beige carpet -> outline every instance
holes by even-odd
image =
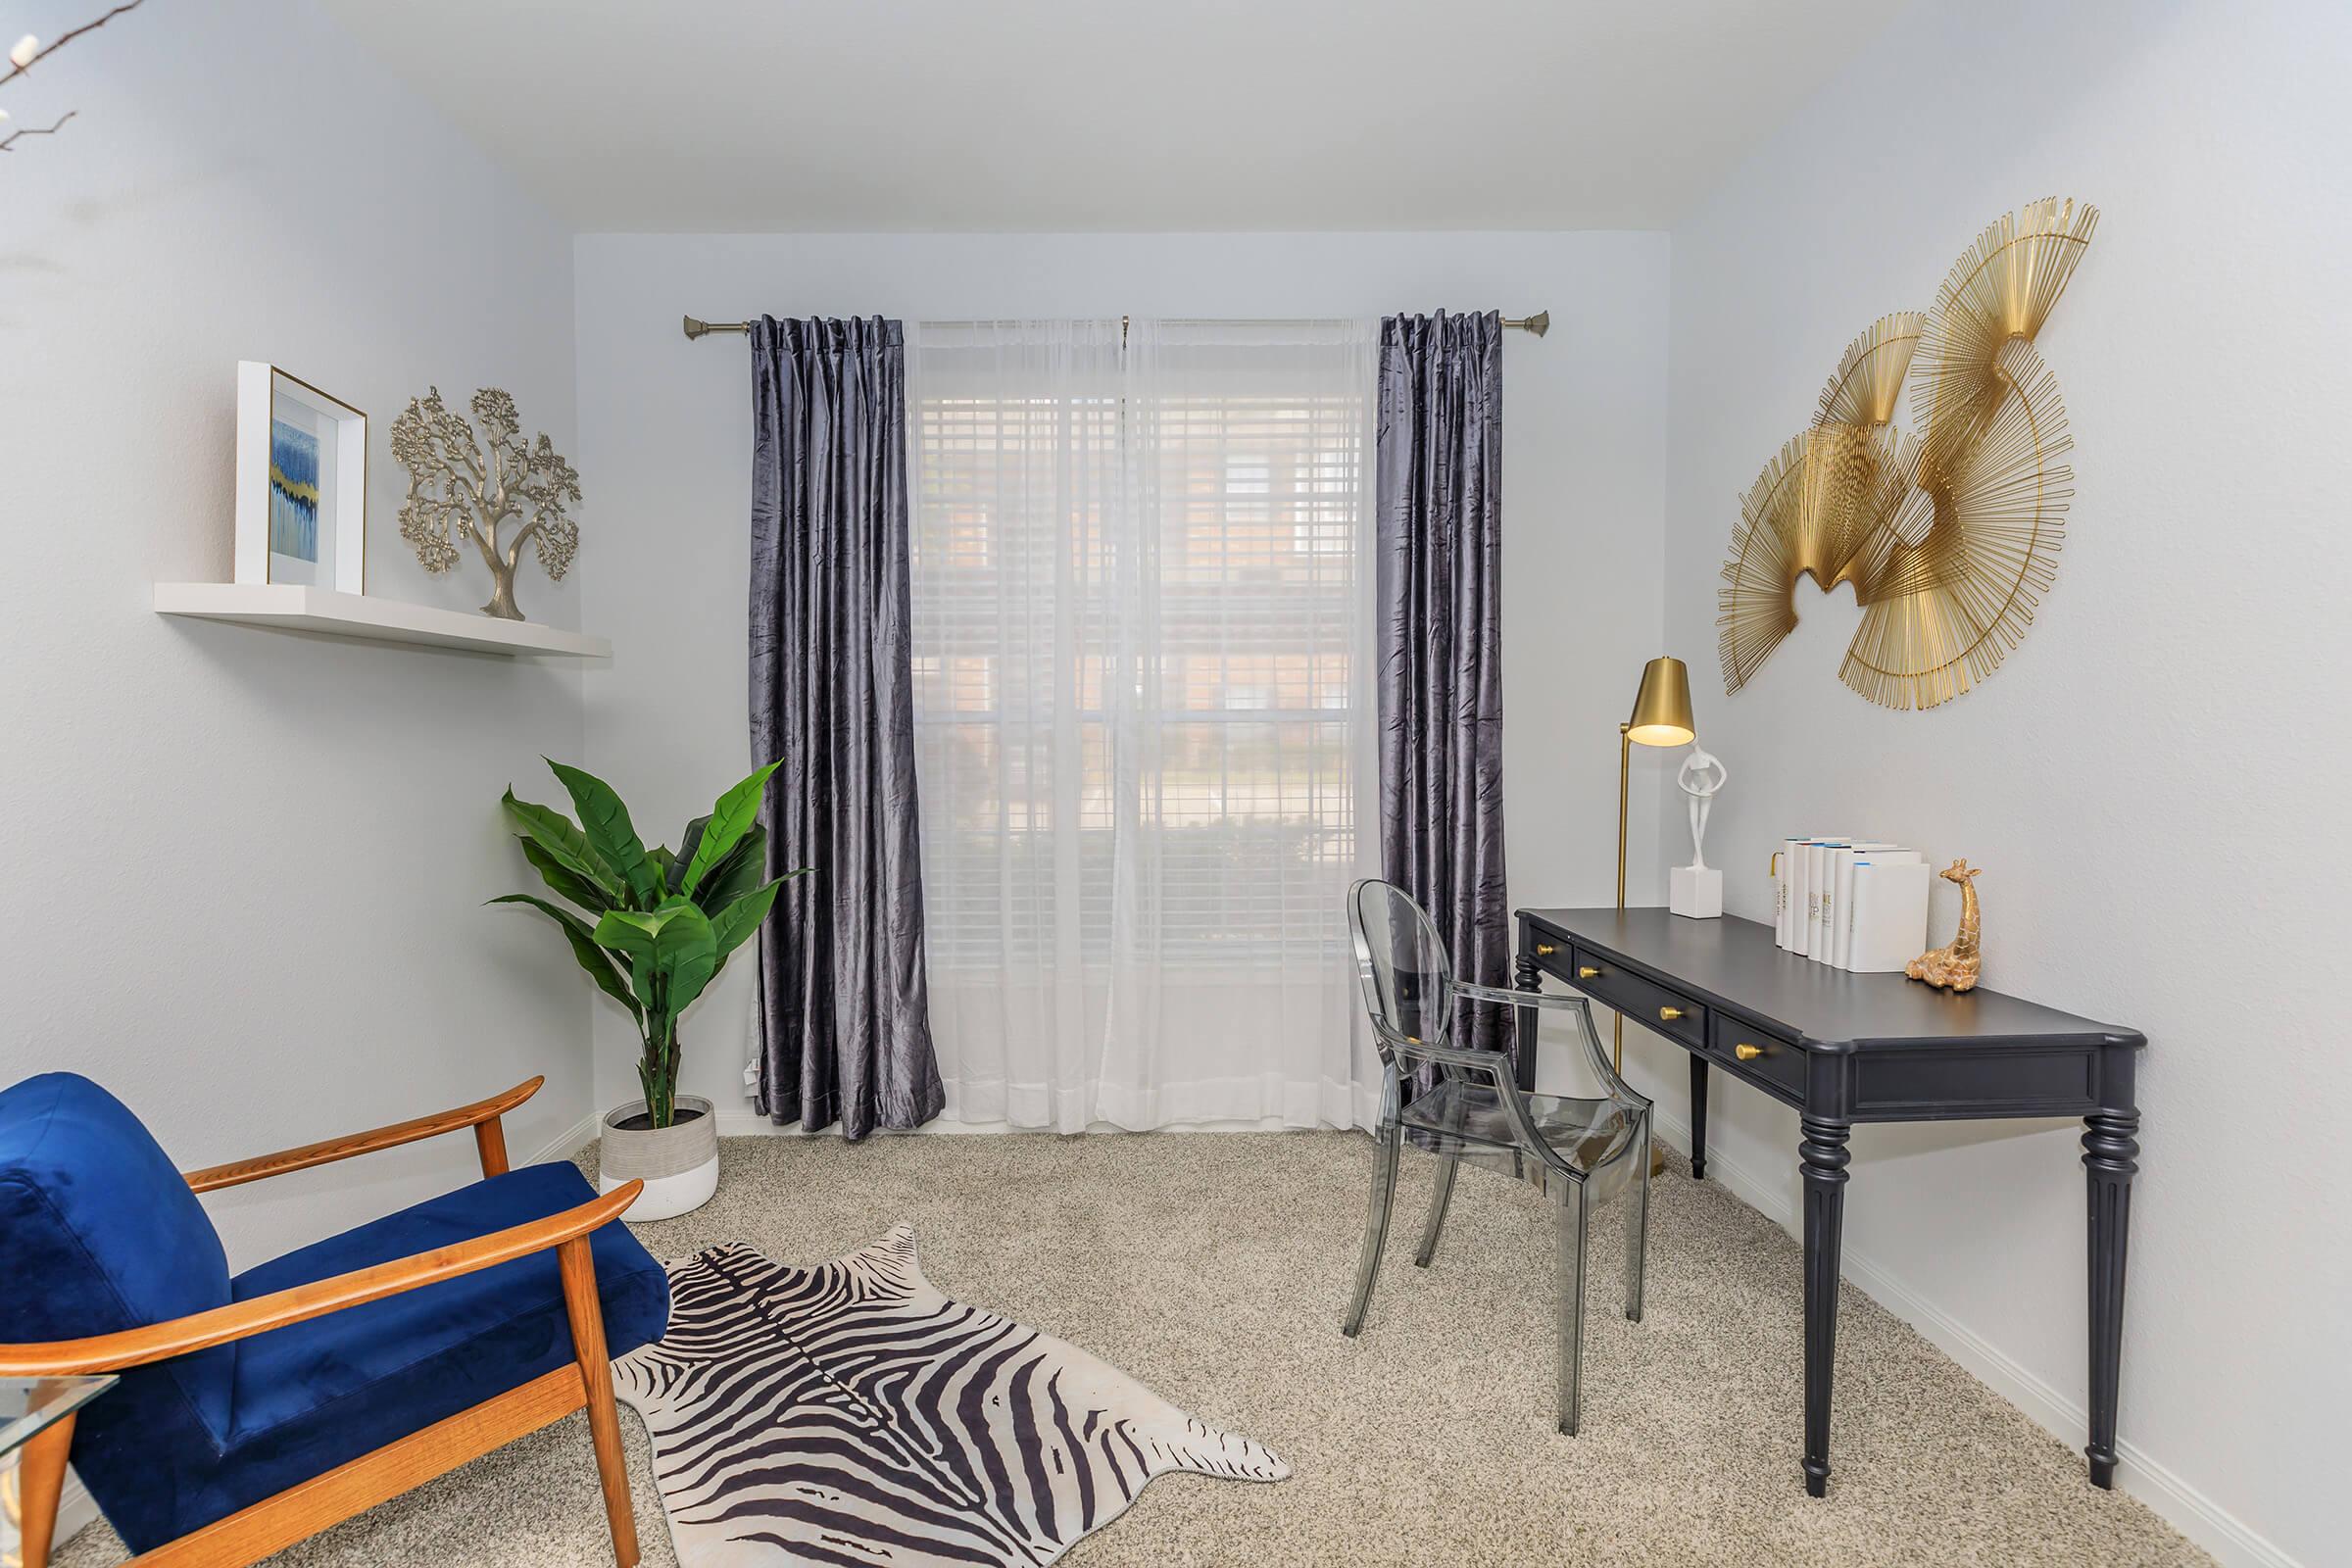
[[[1332,1134],[884,1138],[855,1148],[832,1140],[728,1139],[719,1196],[699,1213],[640,1229],[657,1257],[740,1239],[780,1259],[821,1260],[868,1243],[902,1217],[917,1227],[927,1272],[942,1290],[1082,1345],[1205,1419],[1265,1441],[1295,1467],[1293,1480],[1259,1487],[1180,1475],[1155,1480],[1133,1510],[1063,1559],[1077,1568],[1336,1564],[2179,1564],[2210,1561],[2134,1499],[2089,1488],[2080,1456],[1849,1287],[1842,1299],[1831,1496],[1811,1501],[1801,1493],[1798,1254],[1790,1238],[1716,1187],[1669,1174],[1655,1191],[1646,1322],[1623,1319],[1621,1229],[1612,1207],[1593,1240],[1582,1437],[1553,1432],[1550,1217],[1539,1194],[1492,1175],[1465,1171],[1434,1268],[1410,1266],[1431,1162],[1408,1152],[1397,1227],[1362,1339],[1337,1333],[1360,1234],[1369,1144],[1358,1135]],[[388,1563],[517,1568],[611,1561],[583,1418],[576,1416],[273,1559],[289,1568],[373,1568]],[[673,1564],[635,1418],[623,1413],[648,1564]],[[101,1525],[60,1554],[66,1568],[117,1562],[122,1549]]]

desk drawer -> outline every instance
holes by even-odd
[[[1629,1021],[1639,1023],[1687,1047],[1702,1050],[1707,1037],[1707,1009],[1693,1000],[1627,971],[1609,959],[1579,947],[1573,949],[1573,983],[1596,1002],[1624,1013]]]
[[[1710,1022],[1709,1054],[1728,1070],[1777,1088],[1801,1102],[1805,1092],[1805,1054],[1788,1041],[1755,1028],[1738,1019],[1719,1013]]]

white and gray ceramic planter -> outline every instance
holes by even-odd
[[[603,1119],[599,1173],[601,1191],[609,1192],[633,1179],[644,1179],[645,1189],[623,1215],[630,1221],[652,1221],[687,1213],[705,1204],[715,1192],[719,1163],[714,1109],[706,1098],[682,1095],[675,1099],[676,1111],[699,1110],[701,1114],[677,1120],[669,1128],[630,1130],[618,1124],[647,1111],[642,1100],[610,1110]]]

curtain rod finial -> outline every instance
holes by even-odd
[[[1541,339],[1547,332],[1549,324],[1549,316],[1547,311],[1537,313],[1525,321],[1526,329],[1533,335]]]
[[[685,337],[690,340],[697,339],[710,331],[709,323],[690,316],[684,316],[683,320],[683,329]]]

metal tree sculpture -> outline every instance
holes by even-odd
[[[564,508],[582,499],[577,473],[542,431],[531,445],[522,439],[514,400],[502,389],[477,390],[470,405],[483,436],[479,443],[466,418],[445,408],[436,387],[412,402],[391,427],[393,456],[411,472],[410,489],[400,513],[401,533],[428,573],[445,573],[462,558],[455,539],[469,538],[493,574],[494,593],[482,612],[499,618],[523,619],[513,591],[523,543],[530,541],[551,579],[562,581],[575,554],[579,530]],[[513,520],[522,524],[502,542],[500,528]]]

